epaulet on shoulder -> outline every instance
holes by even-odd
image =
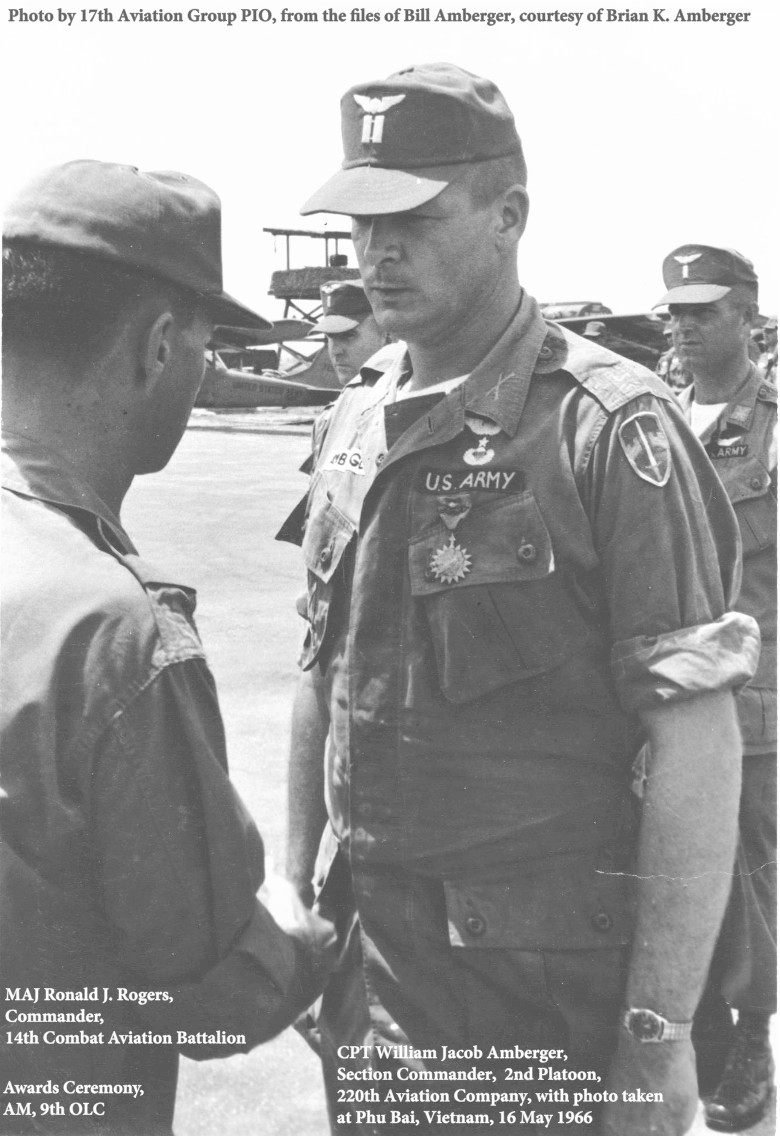
[[[189,587],[185,584],[176,584],[165,571],[161,571],[134,553],[123,554],[115,552],[115,557],[137,580],[146,594],[157,588],[170,588],[175,591],[181,593],[181,601],[185,609],[192,614],[195,609],[196,593],[193,587]]]
[[[649,394],[672,403],[674,397],[669,389],[655,376],[643,366],[614,353],[564,329],[568,352],[563,368],[609,412],[614,412],[641,395]]]

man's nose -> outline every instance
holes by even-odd
[[[362,234],[362,255],[365,262],[369,264],[376,265],[389,260],[398,260],[400,256],[400,246],[397,233],[391,217],[378,216],[370,219],[367,223]]]

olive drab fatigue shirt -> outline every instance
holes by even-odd
[[[310,962],[254,896],[265,874],[260,836],[228,779],[224,735],[215,688],[193,620],[196,593],[143,563],[119,521],[63,457],[20,435],[3,439],[2,655],[0,725],[0,992],[16,988],[41,990],[38,1003],[6,1001],[6,1010],[77,1011],[83,1003],[45,1001],[43,989],[113,988],[114,1003],[85,1006],[104,1013],[104,1025],[14,1026],[37,1031],[41,1044],[3,1044],[3,1072],[16,1083],[141,1083],[144,1094],[107,1097],[106,1118],[65,1115],[53,1122],[58,1132],[159,1136],[171,1133],[179,1050],[198,1060],[247,1050],[284,1028],[319,990]],[[173,1001],[118,1000],[115,987],[171,990]],[[90,1042],[47,1044],[43,1031],[78,1035],[83,1027]],[[19,1117],[14,1132],[39,1132],[40,1119]],[[111,1033],[148,1037],[144,1044],[110,1043]],[[177,1044],[179,1029],[202,1042]],[[174,1044],[149,1040],[169,1033]],[[222,1031],[224,1043],[207,1044]]]
[[[701,436],[701,440],[728,495],[739,522],[743,553],[742,587],[735,607],[757,620],[761,634],[761,655],[756,673],[738,693],[737,702],[746,754],[771,752],[776,749],[777,693],[777,559],[776,540],[777,518],[777,387],[765,378],[756,366],[751,364],[748,377],[715,421]],[[681,404],[688,415],[694,398],[692,387],[679,396]]]
[[[302,665],[322,667],[332,720],[325,778],[331,831],[349,859],[357,907],[377,889],[372,868],[394,865],[443,883],[451,945],[526,949],[615,947],[631,939],[631,895],[622,870],[632,847],[629,767],[637,745],[637,710],[744,682],[758,658],[754,620],[729,610],[740,586],[738,537],[734,514],[703,450],[688,429],[670,392],[644,369],[543,321],[536,303],[526,295],[505,334],[464,383],[445,397],[393,401],[406,361],[400,344],[395,362],[379,376],[368,370],[346,387],[335,406],[314,466],[302,546],[309,581],[308,630]],[[319,867],[320,881],[334,852],[325,840]]]

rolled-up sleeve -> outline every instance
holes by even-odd
[[[611,662],[613,676],[624,706],[627,710],[640,710],[729,686],[741,685],[751,677],[757,665],[759,652],[757,626],[751,617],[732,611],[713,622],[656,636],[642,636],[613,646]]]
[[[732,611],[741,583],[741,549],[738,525],[726,493],[705,453],[677,408],[648,394],[621,409],[604,424],[593,447],[587,471],[586,494],[594,538],[606,588],[612,643],[612,673],[623,708],[633,711],[691,698],[701,693],[740,686],[752,676],[759,658],[759,631],[754,619]],[[641,459],[632,462],[622,425],[638,414],[654,415],[666,446],[659,442],[658,463],[649,476]]]

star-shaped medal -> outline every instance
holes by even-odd
[[[456,543],[454,533],[452,533],[448,544],[437,550],[431,555],[429,563],[429,573],[435,580],[449,584],[454,583],[464,578],[471,568],[471,556],[466,550]]]

